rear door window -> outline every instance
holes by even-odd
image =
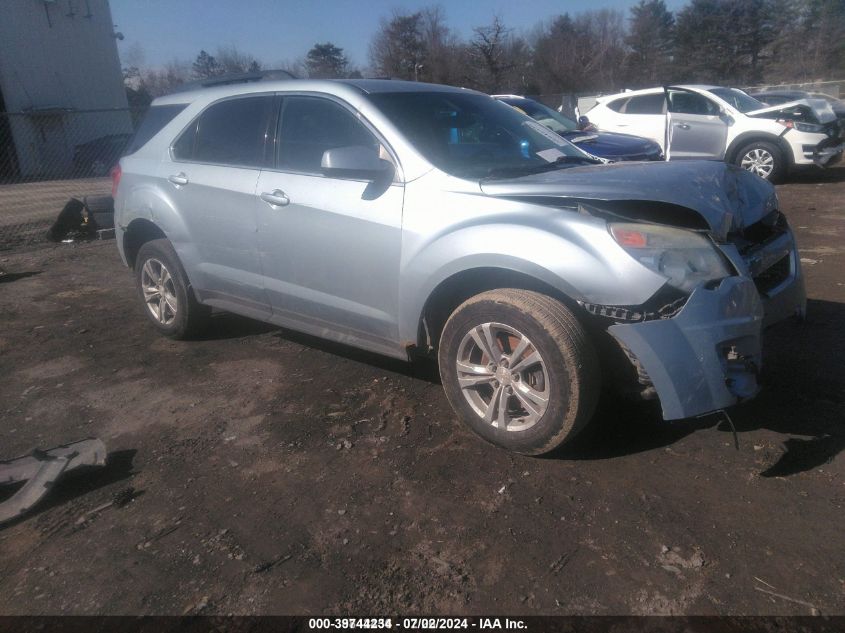
[[[265,167],[265,149],[268,131],[273,115],[274,98],[271,94],[225,100],[214,104],[208,108],[186,129],[173,146],[173,154],[176,159],[215,164],[248,167]]]
[[[665,113],[665,103],[664,92],[652,94],[631,97],[625,107],[625,114],[638,114],[659,115]]]
[[[712,101],[701,95],[695,93],[684,91],[670,91],[670,112],[675,113],[701,115],[719,115],[719,107]]]

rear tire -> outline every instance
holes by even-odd
[[[482,293],[468,300],[455,310],[444,327],[439,348],[439,366],[444,389],[452,407],[470,428],[489,442],[512,451],[530,455],[547,453],[571,440],[591,418],[598,400],[601,384],[598,357],[581,324],[561,302],[536,292],[514,289],[502,289]]]
[[[776,145],[765,141],[755,141],[741,147],[733,163],[773,183],[780,182],[786,174],[787,164],[783,151]]]
[[[178,340],[194,338],[204,330],[210,316],[210,308],[202,305],[196,300],[188,279],[173,247],[167,239],[156,239],[143,244],[139,250],[135,262],[136,288],[145,314],[154,327],[163,335]]]

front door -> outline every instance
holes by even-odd
[[[727,123],[723,120],[720,107],[715,102],[700,94],[690,91],[674,88],[668,88],[669,107],[667,113],[667,159],[723,159],[726,151]]]
[[[379,183],[361,179],[330,177],[321,173],[322,152],[335,147],[368,146],[395,163],[381,141],[349,106],[325,97],[296,95],[283,97],[277,136],[276,167],[261,172],[255,198],[258,211],[258,239],[266,290],[276,321],[298,329],[355,345],[395,354],[398,347],[398,282],[400,262],[401,222],[404,187],[399,181]]]

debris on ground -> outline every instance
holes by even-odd
[[[69,243],[82,240],[99,239],[114,237],[114,202],[112,196],[98,196],[96,197],[85,197],[81,200],[73,197],[68,201],[47,233],[47,239],[54,242]]]
[[[0,504],[0,525],[21,516],[33,508],[50,490],[58,479],[66,473],[81,467],[90,467],[105,466],[107,453],[104,443],[98,439],[90,438],[84,440],[47,450],[34,450],[31,454],[6,461],[0,461],[0,486],[7,485],[23,484],[17,491]]]

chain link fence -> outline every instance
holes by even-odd
[[[0,251],[43,243],[45,233],[69,199],[108,195],[111,190],[109,173],[128,144],[146,109],[111,109],[89,110],[40,109],[21,112],[0,112]]]

